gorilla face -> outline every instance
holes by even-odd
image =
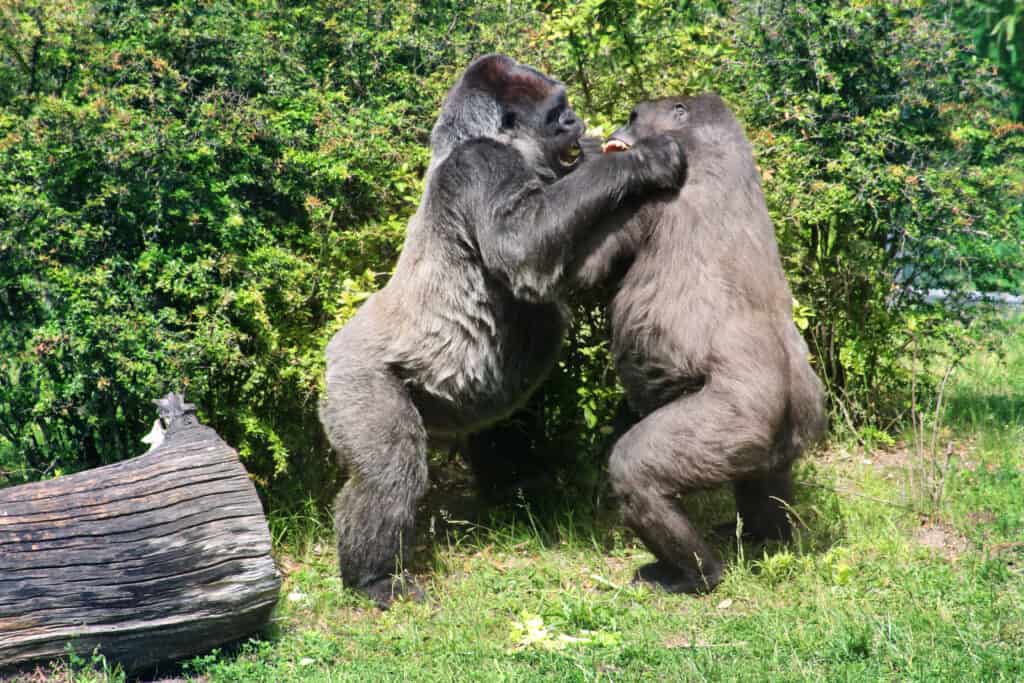
[[[447,98],[432,137],[435,157],[441,158],[454,143],[478,137],[501,139],[515,147],[526,157],[529,165],[544,176],[562,177],[577,167],[580,156],[579,139],[585,129],[582,122],[568,103],[565,88],[561,83],[534,69],[503,55],[487,55],[476,60]]]
[[[639,103],[632,111],[627,124],[614,131],[602,147],[604,152],[626,151],[635,144],[638,139],[661,133],[697,132],[702,127],[709,123],[732,119],[720,97],[712,93],[707,93],[696,96],[679,96]]]
[[[546,96],[525,106],[520,102],[502,106],[502,131],[514,138],[524,138],[537,147],[547,166],[559,176],[565,175],[578,165],[581,155],[579,141],[584,129],[582,122],[568,103],[564,86],[556,82],[552,82]]]

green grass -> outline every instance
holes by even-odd
[[[287,574],[280,604],[268,633],[237,648],[194,659],[176,675],[206,681],[582,681],[601,680],[704,681],[953,681],[1024,680],[1024,335],[1011,339],[1006,357],[980,354],[970,360],[950,386],[945,441],[955,444],[942,504],[925,516],[920,505],[921,467],[911,446],[869,452],[833,444],[801,464],[795,512],[803,522],[797,541],[785,547],[721,547],[730,561],[727,579],[712,595],[700,598],[660,594],[629,585],[632,571],[651,556],[617,527],[612,516],[562,512],[538,517],[523,508],[508,510],[485,526],[449,526],[449,533],[425,537],[429,602],[399,605],[381,614],[339,584],[328,530],[313,513],[272,521],[280,561]],[[688,502],[703,521],[720,520],[729,508],[727,495],[712,492]],[[118,677],[85,668],[71,675],[91,682]]]

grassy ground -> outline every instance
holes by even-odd
[[[425,538],[434,555],[425,570],[431,598],[426,604],[399,604],[383,615],[339,586],[328,530],[297,520],[276,520],[275,528],[309,529],[308,538],[280,544],[279,559],[286,576],[281,603],[267,637],[195,660],[175,676],[207,681],[484,681],[575,680],[934,681],[1024,680],[1024,335],[1012,341],[1007,359],[978,354],[957,374],[948,392],[947,428],[936,442],[937,471],[909,433],[905,444],[869,449],[831,445],[802,464],[795,512],[802,522],[798,541],[786,547],[720,546],[730,560],[728,577],[713,595],[701,598],[659,594],[629,585],[632,571],[651,556],[617,529],[612,517],[577,519],[567,512],[541,518],[520,507],[485,525],[446,525],[454,531]],[[722,521],[730,509],[727,495],[709,494],[689,502],[705,521]],[[106,680],[117,676],[79,667],[70,675],[77,680]],[[941,479],[945,487],[937,508],[928,499]]]

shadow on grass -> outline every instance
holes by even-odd
[[[578,544],[610,553],[625,547],[643,547],[641,542],[622,525],[616,502],[605,480],[574,485],[563,481],[552,481],[549,486],[537,486],[527,491],[515,489],[496,496],[493,490],[484,496],[478,492],[468,467],[458,462],[450,462],[432,470],[432,486],[421,506],[418,521],[416,558],[411,571],[428,573],[435,567],[438,552],[450,547],[481,548],[491,545],[503,546],[534,545],[541,547]],[[785,549],[796,555],[825,553],[845,537],[845,526],[840,510],[840,497],[835,491],[819,486],[804,485],[804,480],[821,480],[814,462],[808,459],[799,463],[795,470],[795,498],[791,516],[794,526],[794,538],[788,543],[743,540],[743,555],[750,557]],[[711,532],[717,525],[736,521],[736,511],[731,486],[721,486],[710,490],[695,492],[680,499],[680,505],[726,562],[733,562],[739,554],[737,539],[717,536]]]
[[[975,428],[996,425],[1024,425],[1024,316],[1008,326],[1008,334],[1001,338],[993,351],[978,353],[967,359],[950,390],[947,401],[946,420],[950,425]]]
[[[958,426],[975,426],[987,423],[1011,425],[1016,424],[1024,424],[1024,394],[988,394],[976,391],[960,389],[948,401],[947,419],[950,424]]]

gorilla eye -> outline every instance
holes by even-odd
[[[562,109],[559,107],[555,107],[550,110],[546,118],[546,123],[551,124],[555,123],[559,119]]]
[[[513,128],[516,123],[516,116],[514,112],[508,111],[503,114],[501,124],[502,128],[507,129]]]
[[[675,114],[678,118],[683,119],[687,117],[689,113],[689,109],[685,104],[681,103],[676,103],[673,108]]]

